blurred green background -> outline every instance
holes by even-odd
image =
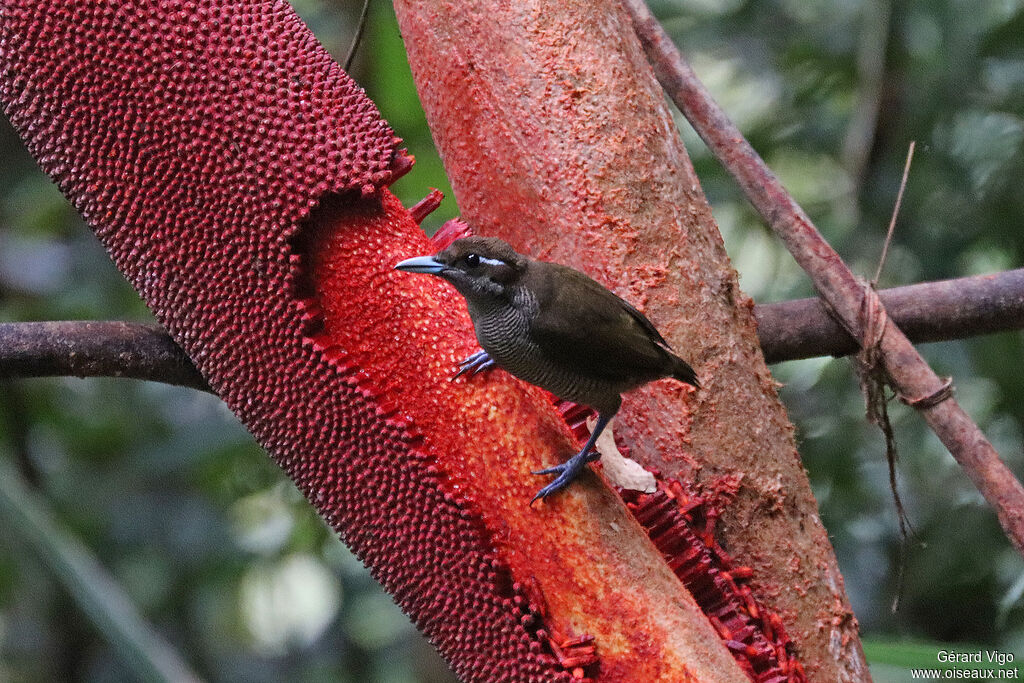
[[[361,683],[431,683],[452,680],[439,659],[218,400],[198,392],[134,381],[62,378],[0,382],[0,626],[0,681],[122,681],[140,677],[130,663],[138,629],[104,608],[118,599],[103,581],[78,587],[97,603],[83,611],[54,572],[81,543],[126,599],[196,673],[211,681],[335,681]],[[1024,159],[1024,13],[1021,2],[780,0],[655,2],[653,8],[711,90],[857,273],[873,275],[910,140],[919,145],[882,286],[992,272],[1019,266],[1024,248],[1024,206],[1020,189]],[[986,647],[1024,656],[1024,564],[1001,533],[995,517],[934,436],[909,409],[893,403],[902,492],[914,528],[900,610],[891,612],[900,543],[880,434],[868,424],[849,360],[817,359],[774,366],[862,630],[877,681],[909,681],[908,666],[934,666],[937,649]],[[92,236],[2,120],[0,124],[0,322],[63,319],[152,319]],[[937,372],[955,376],[958,397],[1018,475],[1024,477],[1024,335],[1009,333],[921,347]],[[408,205],[438,186],[449,198],[426,222],[428,229],[458,213],[419,107],[390,4],[376,1],[353,73],[417,157],[416,169],[394,187]],[[745,288],[759,303],[810,295],[808,281],[681,119],[679,123]],[[295,7],[336,57],[345,55],[361,4],[295,0]],[[55,528],[32,539],[19,515],[29,509]]]

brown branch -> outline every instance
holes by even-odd
[[[123,377],[149,380],[210,391],[208,385],[185,354],[160,326],[116,321],[74,321],[70,322],[44,322],[0,323],[0,377],[76,376],[81,377]]]
[[[784,242],[843,325],[857,339],[864,337],[862,314],[869,293],[864,282],[855,276],[827,242],[707,91],[642,0],[624,0],[642,44],[663,87],[721,163],[732,173],[753,205]],[[1010,540],[1024,555],[1024,489],[980,430],[950,394],[939,401],[921,400],[942,395],[948,383],[935,374],[890,317],[883,324],[883,331],[877,343],[886,372],[898,393],[914,405],[992,506]]]
[[[950,340],[1009,330],[1024,329],[1024,268],[1001,273],[905,286],[881,291],[880,298],[898,327],[915,343]],[[760,343],[768,363],[826,355],[841,356],[855,353],[859,348],[858,343],[829,313],[819,297],[755,306]]]
[[[159,325],[106,321],[0,323],[0,378],[56,376],[98,377],[124,377],[162,382],[209,391],[209,387],[184,353]],[[1024,328],[1024,268],[1001,273],[899,287],[881,291],[880,298],[899,327],[916,343],[943,341]],[[830,315],[819,298],[810,298],[755,306],[761,348],[768,363],[830,355],[841,356],[855,353],[859,347],[854,338]]]

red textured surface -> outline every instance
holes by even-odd
[[[717,542],[711,532],[713,521],[708,502],[674,480],[659,483],[659,490],[651,494],[624,493],[629,506],[678,577],[687,587],[744,670],[756,683],[807,683],[802,664],[793,657],[792,644],[778,615],[770,612],[756,600],[745,580],[753,576],[749,568],[739,567]]]
[[[288,241],[319,196],[328,191],[367,193],[388,182],[397,139],[356,85],[340,70],[285,3],[165,2],[102,3],[57,1],[6,4],[0,24],[3,59],[0,91],[6,112],[42,165],[90,222],[120,267],[224,399],[433,641],[465,681],[570,680],[537,634],[538,620],[483,534],[478,518],[440,484],[436,469],[416,448],[420,441],[351,374],[342,374],[304,339],[303,313],[292,291],[297,262]]]
[[[591,476],[561,500],[534,512],[526,504],[538,484],[529,470],[567,456],[572,450],[568,432],[542,394],[500,375],[471,386],[446,380],[458,355],[473,350],[462,302],[436,280],[391,271],[402,257],[433,251],[412,216],[382,187],[409,168],[409,160],[394,151],[398,141],[359,88],[338,68],[284,2],[152,1],[113,4],[90,1],[6,2],[0,27],[0,100],[31,151],[88,220],[128,278],[219,393],[466,681],[567,681],[598,672],[602,681],[673,680],[736,680],[736,673],[690,599],[614,495]],[[299,228],[328,192],[337,193],[317,211],[307,232]]]
[[[715,680],[713,665],[729,658],[688,594],[649,544],[636,545],[633,530],[643,534],[615,494],[588,474],[573,492],[536,509],[527,505],[540,482],[529,470],[567,457],[575,451],[568,428],[550,403],[548,394],[498,371],[452,381],[457,362],[477,349],[463,299],[439,278],[393,271],[392,266],[401,259],[435,252],[468,230],[459,220],[447,222],[430,243],[390,193],[384,192],[382,211],[367,203],[334,206],[331,202],[317,211],[299,249],[303,253],[301,290],[308,304],[311,342],[361,387],[368,388],[381,404],[387,419],[409,431],[444,489],[477,523],[521,592],[512,600],[527,605],[534,618],[528,625],[560,664],[578,675],[596,675],[598,681],[654,681]],[[699,628],[688,627],[679,613],[700,617]],[[466,552],[453,544],[451,554]],[[395,340],[399,353],[385,342]],[[359,315],[372,308],[374,316]]]
[[[780,618],[765,608],[755,597],[746,582],[754,574],[750,568],[739,566],[720,545],[713,534],[714,524],[725,501],[733,497],[739,481],[722,481],[723,492],[713,492],[711,497],[700,495],[679,481],[658,479],[658,490],[650,494],[619,489],[630,510],[646,531],[673,571],[686,586],[744,671],[757,683],[807,683],[802,664],[793,655],[793,645]],[[590,435],[587,420],[597,415],[592,409],[555,398],[555,405],[581,446]]]

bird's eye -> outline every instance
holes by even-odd
[[[475,268],[480,265],[480,256],[474,253],[470,253],[465,257],[465,261],[467,265],[471,268]]]

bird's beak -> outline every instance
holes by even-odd
[[[398,270],[415,273],[423,273],[436,275],[446,268],[445,264],[439,262],[432,256],[421,256],[404,260],[393,267]]]

